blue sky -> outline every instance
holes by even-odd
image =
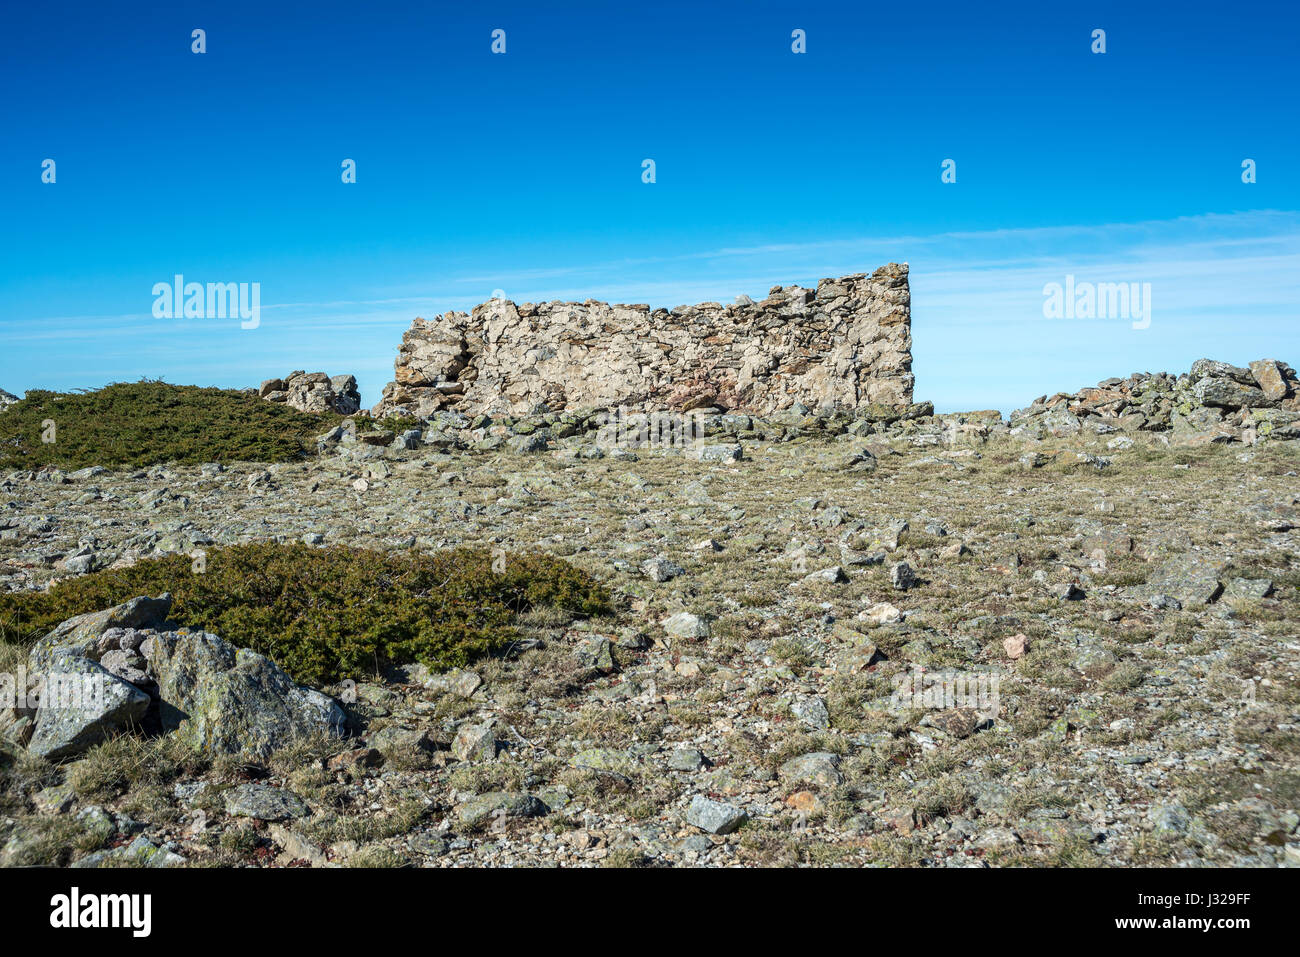
[[[1202,354],[1241,363],[1267,355],[1300,364],[1300,74],[1294,5],[1090,3],[905,4],[833,3],[326,3],[10,4],[0,17],[0,387],[71,389],[148,376],[197,385],[246,386],[297,368],[357,374],[366,404],[376,402],[410,318],[473,305],[500,290],[514,300],[589,298],[668,305],[764,294],[769,286],[872,269],[892,259],[912,265],[915,392],[944,410],[1021,407],[1038,395],[1140,370],[1184,370]],[[261,283],[261,326],[243,331],[233,319],[154,319],[152,287],[179,272],[191,281]],[[1151,323],[1043,318],[1043,285],[1069,276],[1081,281],[1151,283]],[[192,29],[206,29],[207,53],[190,53]],[[357,183],[340,182],[343,159],[357,161]],[[807,54],[791,53],[793,29],[806,30]],[[1106,30],[1107,53],[1090,52],[1094,28]],[[943,160],[957,161],[957,183],[940,182]],[[1256,160],[1258,182],[1241,183],[1244,158]],[[506,30],[506,54],[490,53],[495,28]],[[41,183],[43,159],[56,160],[56,183]],[[655,159],[657,183],[641,182],[644,158]]]

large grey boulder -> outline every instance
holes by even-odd
[[[51,656],[42,675],[41,698],[28,748],[30,752],[52,760],[74,756],[115,735],[131,730],[142,720],[150,704],[149,695],[105,670],[97,663],[61,650]]]
[[[199,750],[209,753],[264,757],[299,737],[321,734],[344,735],[346,718],[338,704],[325,694],[296,684],[286,673],[266,657],[248,649],[238,649],[214,634],[200,632],[163,632],[152,635],[141,646],[151,676],[157,682],[162,730],[179,734]]]
[[[10,406],[19,401],[18,397],[0,388],[0,412],[2,412]]]
[[[61,650],[97,663],[104,654],[120,647],[121,637],[116,629],[162,628],[170,611],[172,600],[169,593],[155,598],[141,596],[109,609],[76,616],[61,623],[34,645],[29,654],[33,670],[41,670],[56,651]]]
[[[490,720],[483,723],[465,722],[458,730],[450,748],[459,761],[490,761],[495,759],[497,751],[497,741],[494,723]]]
[[[213,634],[174,629],[165,622],[171,606],[170,594],[153,598],[141,596],[110,609],[78,616],[62,623],[32,647],[28,666],[33,675],[59,674],[90,675],[106,683],[108,693],[88,709],[57,711],[46,709],[44,699],[36,713],[29,749],[53,758],[67,757],[140,723],[150,731],[176,732],[202,752],[263,758],[301,736],[345,734],[346,717],[333,698],[297,684],[271,660],[248,649],[239,649]]]

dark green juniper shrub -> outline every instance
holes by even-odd
[[[181,464],[242,461],[279,462],[298,460],[315,453],[315,437],[342,419],[337,415],[307,413],[236,390],[173,385],[158,381],[110,384],[99,390],[62,393],[34,389],[0,415],[0,469],[37,469],[47,466],[70,470],[96,465],[110,468],[139,467],[166,462]]]
[[[62,581],[47,591],[0,594],[0,639],[27,643],[73,615],[105,609],[139,595],[173,595],[172,617],[180,626],[211,631],[237,646],[250,647],[276,661],[299,681],[321,684],[378,673],[389,665],[421,662],[438,671],[503,651],[518,635],[513,623],[519,613],[546,606],[577,616],[610,612],[607,592],[583,572],[560,559],[534,552],[508,556],[501,572],[493,571],[493,555],[484,549],[462,548],[429,555],[411,551],[390,554],[360,549],[262,543],[209,549],[204,573],[195,573],[188,556],[172,555]]]

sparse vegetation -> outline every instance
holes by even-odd
[[[0,860],[60,864],[134,840],[125,822],[105,847],[101,830],[48,824],[50,799],[71,790],[73,816],[93,805],[142,823],[148,840],[198,866],[434,865],[941,865],[964,861],[998,866],[1273,865],[1295,857],[1295,632],[1300,573],[1295,557],[1294,446],[1165,448],[1139,434],[1134,449],[1106,449],[1109,434],[1040,442],[1052,456],[1090,448],[1112,464],[1024,467],[1025,442],[994,435],[963,456],[900,436],[873,436],[880,462],[870,474],[818,468],[843,451],[840,439],[746,440],[744,461],[722,468],[655,452],[599,459],[495,450],[358,446],[269,470],[258,464],[166,470],[175,498],[144,506],[159,479],[140,471],[55,483],[17,476],[0,523],[0,563],[12,591],[0,604],[0,672],[26,660],[26,643],[62,618],[144,593],[173,592],[178,621],[265,651],[308,682],[366,676],[349,711],[357,736],[296,743],[257,761],[188,753],[159,739],[123,735],[69,762],[47,763],[18,748],[0,749]],[[960,708],[892,700],[916,669],[1000,675],[1000,699],[986,724]],[[250,781],[293,792],[310,808],[303,818],[255,824],[226,812],[229,789]],[[1170,580],[1166,566],[1187,554],[1213,558],[1224,593],[1206,603]],[[695,795],[747,812],[737,830],[716,834],[686,819]],[[669,636],[660,623],[682,610],[706,620],[708,637]],[[65,564],[85,540],[101,562],[136,565],[78,575]],[[434,681],[387,664],[468,665]],[[462,817],[475,800],[521,809],[519,814]],[[413,423],[356,416],[357,428],[398,432]],[[899,590],[889,566],[906,560],[922,582]],[[505,547],[507,573],[492,573],[489,553],[461,542]],[[801,576],[838,564],[849,580],[810,584]],[[642,564],[661,556],[682,571],[660,582]],[[190,541],[206,550],[206,575],[191,572]],[[1155,585],[1183,595],[1176,603],[1149,597]],[[1004,641],[1021,634],[1027,646],[1014,660]],[[819,755],[808,775],[790,762]]]

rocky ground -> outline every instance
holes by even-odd
[[[302,463],[17,473],[0,482],[0,581],[11,591],[164,552],[259,540],[429,550],[465,543],[546,549],[608,582],[620,601],[617,616],[581,621],[534,615],[512,654],[443,676],[415,667],[322,690],[344,702],[351,736],[308,738],[253,759],[198,758],[180,737],[125,735],[61,762],[21,752],[9,770],[0,812],[0,863],[295,865],[1060,865],[1300,865],[1300,481],[1300,452],[1273,411],[1274,441],[1243,432],[1249,419],[1231,411],[1197,430],[1155,431],[1132,419],[1115,429],[1073,397],[1040,403],[1008,424],[993,414],[935,417],[926,409],[887,423],[712,421],[714,437],[692,448],[601,448],[592,432],[553,420],[488,426],[462,440],[440,426],[409,436],[341,431],[322,438],[322,455]],[[981,693],[948,699],[909,693],[947,674]]]

